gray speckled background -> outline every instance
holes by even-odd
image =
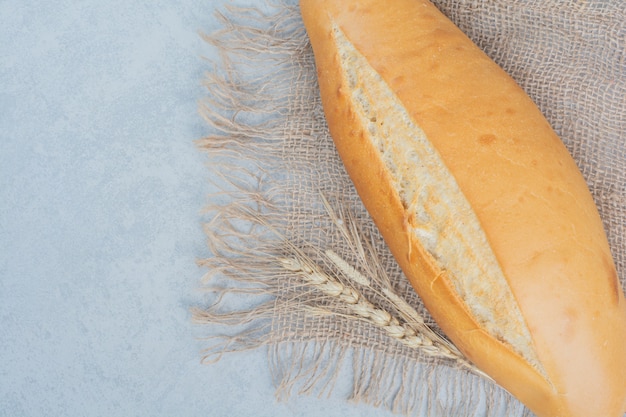
[[[191,143],[207,131],[195,108],[204,91],[200,85],[203,72],[210,68],[202,58],[213,53],[197,34],[218,28],[212,12],[227,1],[70,1],[48,2],[8,0],[0,3],[0,416],[384,416],[380,409],[350,405],[339,396],[350,388],[340,383],[338,396],[328,399],[296,397],[285,403],[275,402],[264,350],[228,356],[212,367],[199,364],[202,331],[190,323],[189,307],[201,299],[197,289],[201,271],[194,260],[206,255],[200,213],[210,191],[204,157]]]

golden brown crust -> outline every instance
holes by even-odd
[[[442,329],[470,359],[540,416],[621,416],[626,406],[626,303],[616,275],[608,244],[594,203],[577,166],[543,116],[523,91],[432,5],[424,0],[395,0],[392,4],[371,0],[358,1],[301,0],[302,16],[314,49],[322,100],[329,127],[337,148],[360,195],[399,264]],[[406,227],[409,216],[389,178],[389,173],[358,119],[342,76],[331,28],[337,24],[389,86],[437,150],[475,212],[527,322],[538,357],[547,374],[547,380],[512,350],[482,330],[454,291],[444,271]]]

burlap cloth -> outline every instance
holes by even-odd
[[[284,264],[286,259],[304,257],[341,283],[353,287],[376,308],[397,315],[398,307],[385,295],[389,289],[412,305],[434,330],[438,330],[393,261],[357,197],[329,138],[319,99],[313,57],[295,1],[249,9],[233,8],[221,11],[222,29],[205,37],[219,51],[221,59],[211,63],[206,77],[207,97],[200,108],[212,131],[199,144],[208,154],[211,177],[222,191],[211,196],[206,227],[210,253],[202,263],[208,270],[203,283],[213,296],[193,314],[196,320],[209,326],[211,336],[204,358],[209,363],[227,352],[263,347],[267,348],[279,398],[294,393],[331,393],[334,379],[343,372],[354,380],[351,399],[385,407],[406,415],[433,416],[520,416],[533,415],[501,388],[450,360],[399,342],[388,332],[350,310],[343,299],[320,290]],[[626,4],[621,0],[494,0],[441,0],[434,3],[523,87],[540,107],[575,158],[595,198],[609,238],[621,282],[626,281],[626,29]],[[325,256],[330,249],[359,271],[379,276],[369,285],[354,284]],[[351,242],[342,231],[351,223],[361,243]]]

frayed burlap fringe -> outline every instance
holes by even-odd
[[[204,362],[216,361],[225,353],[266,347],[279,399],[295,394],[331,395],[337,377],[353,378],[352,400],[386,408],[407,416],[531,416],[528,410],[466,362],[457,350],[445,339],[403,277],[357,197],[328,135],[318,94],[313,58],[297,7],[294,3],[265,4],[263,13],[255,8],[229,8],[219,15],[223,29],[204,38],[219,52],[220,60],[213,63],[204,83],[209,93],[199,107],[212,132],[198,144],[208,154],[210,177],[221,191],[212,195],[205,227],[210,254],[201,264],[208,270],[202,282],[210,297],[206,307],[194,309],[194,320],[210,328]],[[623,283],[624,279],[626,199],[624,128],[624,59],[606,52],[601,56],[591,55],[599,44],[624,43],[623,10],[612,2],[585,2],[585,6],[556,7],[558,2],[509,2],[441,1],[437,4],[518,80],[549,117],[580,164],[602,212]],[[549,33],[556,33],[570,23],[576,36],[585,36],[574,51],[549,39],[533,38],[522,30],[524,25],[538,33],[542,13],[551,13]],[[557,51],[595,64],[595,69],[570,68],[560,55],[551,66],[543,62]],[[574,85],[579,78],[594,84],[599,92]],[[583,32],[591,26],[605,30],[593,36]],[[585,96],[575,101],[578,90]]]

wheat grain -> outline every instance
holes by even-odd
[[[370,286],[370,280],[368,279],[355,268],[347,262],[332,250],[329,249],[325,251],[326,256],[335,264],[336,267],[348,277],[354,281],[362,285],[366,286]]]

